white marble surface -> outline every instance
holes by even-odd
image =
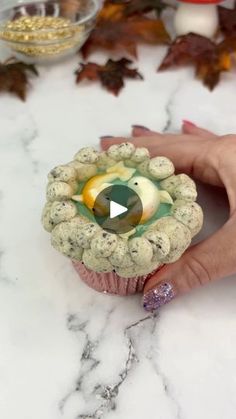
[[[170,419],[234,419],[236,408],[236,278],[226,279],[179,299],[162,309],[156,318],[147,317],[141,306],[139,297],[123,298],[101,295],[87,288],[79,279],[72,268],[70,262],[51,248],[50,238],[40,225],[40,214],[44,199],[47,172],[59,163],[68,161],[81,146],[98,144],[99,136],[108,134],[127,135],[132,124],[142,124],[154,129],[176,131],[180,129],[182,119],[189,119],[218,133],[236,132],[236,75],[232,73],[224,76],[220,85],[212,94],[194,79],[191,69],[156,74],[155,70],[165,52],[165,48],[141,48],[139,67],[145,78],[144,82],[130,81],[117,99],[94,84],[75,87],[73,74],[78,58],[52,68],[40,67],[40,77],[32,82],[32,88],[26,103],[6,95],[0,95],[0,341],[0,419],[140,419],[147,418]],[[224,196],[205,187],[200,187],[200,199],[206,212],[205,226],[200,238],[213,232],[227,217],[227,203]],[[102,61],[102,56],[93,56]]]

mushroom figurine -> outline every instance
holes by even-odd
[[[177,36],[184,35],[189,33],[193,33],[207,37],[212,38],[216,33],[219,26],[219,22],[217,6],[222,0],[181,0],[179,3],[178,9],[175,16],[175,28]]]

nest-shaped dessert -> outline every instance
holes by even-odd
[[[42,222],[45,230],[51,233],[51,241],[54,248],[71,259],[83,262],[88,269],[99,273],[114,272],[124,278],[146,275],[156,270],[159,266],[177,261],[189,246],[193,237],[200,231],[203,223],[203,213],[201,207],[196,203],[197,195],[196,185],[190,177],[184,174],[175,175],[174,165],[168,158],[160,156],[151,159],[147,148],[136,148],[130,141],[122,144],[111,146],[107,152],[99,152],[91,147],[81,149],[75,156],[73,161],[55,168],[48,174],[47,201],[43,211]],[[124,184],[130,185],[133,178],[146,179],[156,190],[153,195],[154,205],[158,202],[155,212],[149,218],[143,219],[142,224],[129,234],[112,234],[103,230],[97,223],[92,211],[91,196],[86,198],[83,194],[87,182],[94,179],[99,180],[100,190],[104,179],[104,184],[111,173],[114,180],[114,172]],[[145,195],[150,200],[150,195],[146,193],[148,186],[145,182]],[[145,202],[143,202],[143,210],[145,213]]]

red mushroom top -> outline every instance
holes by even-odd
[[[195,4],[217,4],[222,2],[225,0],[178,0],[181,2]]]

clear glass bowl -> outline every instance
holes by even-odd
[[[0,40],[11,50],[12,54],[21,60],[28,63],[51,62],[72,54],[79,50],[88,37],[95,24],[96,17],[99,10],[99,0],[43,0],[31,2],[27,1],[23,2],[18,2],[13,6],[9,7],[9,3],[0,9]]]

